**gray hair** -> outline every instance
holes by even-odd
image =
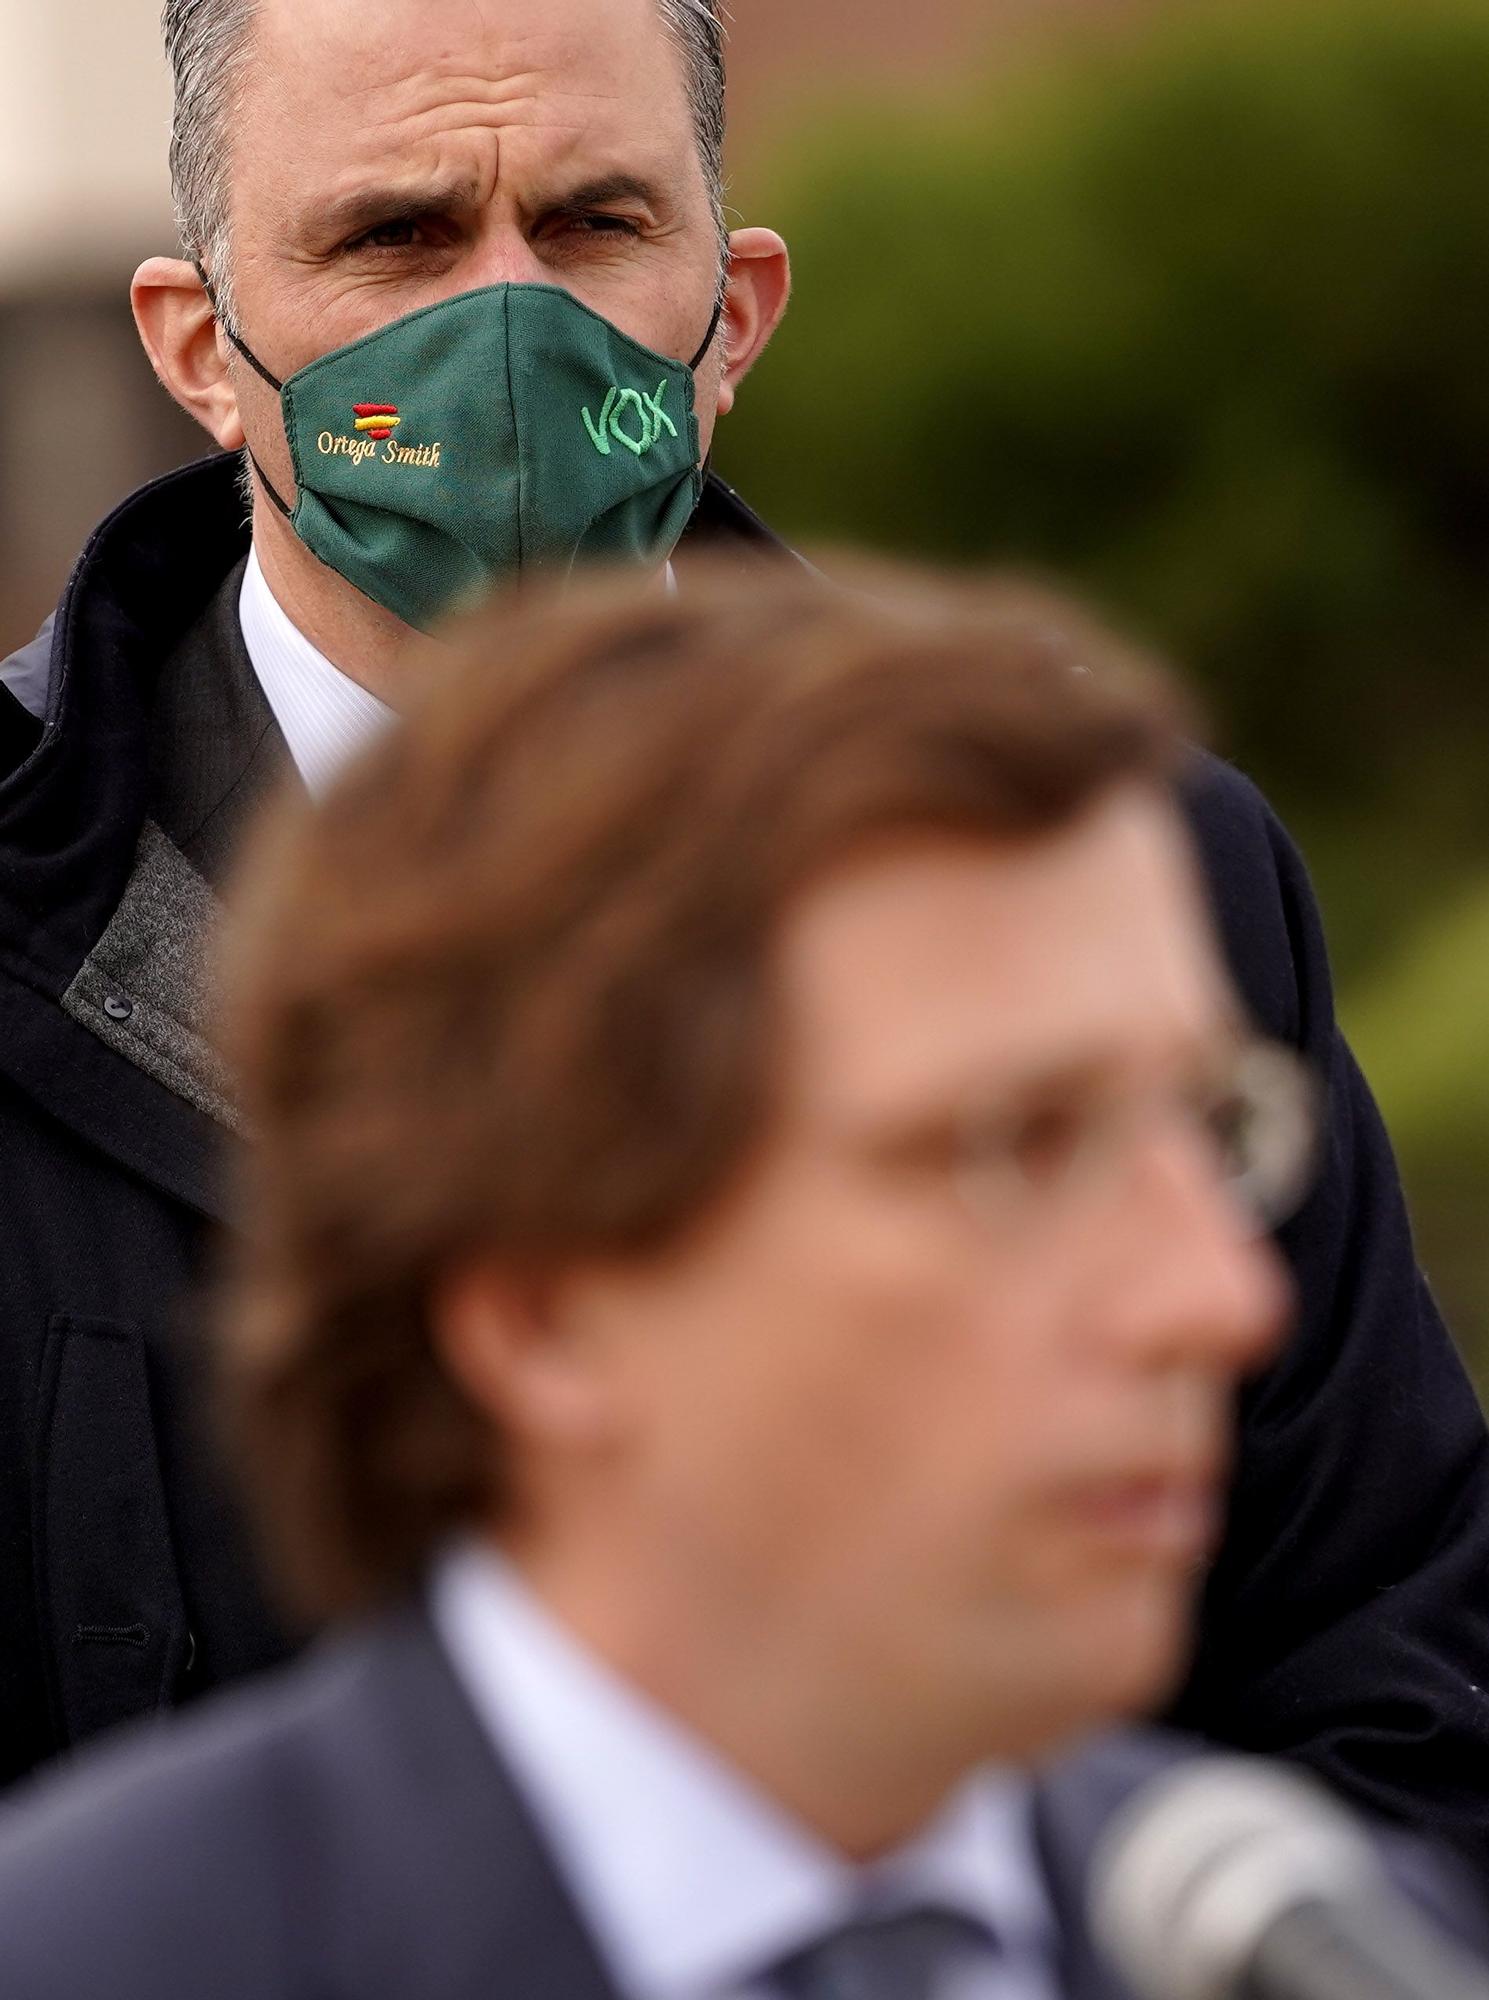
[[[726,13],[725,0],[657,0],[665,27],[682,56],[689,103],[718,238],[721,274],[727,253],[727,226],[725,221],[723,158],[726,118],[725,67]]]
[[[174,80],[174,111],[169,158],[176,226],[183,247],[211,274],[221,312],[230,319],[232,283],[229,237],[228,170],[231,118],[239,100],[250,53],[251,30],[257,13],[257,0],[165,0],[162,22],[165,51]]]
[[[212,275],[222,313],[232,319],[228,183],[232,115],[239,101],[251,51],[251,34],[260,0],[165,0],[162,21],[165,50],[174,78],[174,114],[170,150],[170,167],[176,222],[182,244]],[[727,235],[724,217],[723,156],[725,121],[725,0],[656,0],[665,26],[683,59],[689,103],[723,258]]]

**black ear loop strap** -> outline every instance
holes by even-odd
[[[282,392],[284,384],[270,372],[253,353],[222,313],[215,290],[202,264],[193,257],[192,262],[222,330],[231,343],[261,378],[277,393]]]
[[[229,341],[255,371],[276,394],[282,393],[284,384],[270,372],[254,354],[222,313],[212,284],[201,262],[194,256],[191,261],[216,316],[218,325]],[[245,443],[245,450],[255,473],[272,503],[286,519],[293,521],[293,509],[286,504],[267,477],[251,449]]]
[[[726,287],[721,287],[717,299],[707,333],[701,345],[688,365],[690,372],[696,371],[711,348],[720,324],[727,296]]]
[[[690,373],[694,373],[710,350],[719,328],[727,297],[727,278],[721,284],[707,334],[702,344],[689,364]],[[711,452],[706,454],[701,469],[705,479],[710,474]]]

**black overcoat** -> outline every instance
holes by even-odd
[[[285,751],[244,655],[233,593],[247,546],[233,460],[217,458],[174,474],[132,497],[93,537],[68,587],[44,653],[11,662],[10,684],[51,687],[45,726],[0,688],[0,1779],[116,1721],[258,1668],[288,1646],[256,1591],[202,1417],[203,1260],[223,1210],[223,1168],[235,1144],[231,1098],[212,1051],[213,994],[200,962],[222,868],[241,818],[286,770]],[[1318,1190],[1282,1235],[1303,1302],[1299,1330],[1280,1360],[1246,1394],[1230,1531],[1208,1588],[1202,1645],[1176,1719],[1237,1746],[1301,1756],[1376,1806],[1489,1852],[1489,1441],[1472,1392],[1415,1265],[1397,1173],[1375,1107],[1336,1028],[1320,925],[1302,863],[1256,790],[1234,770],[1205,759],[1190,783],[1191,816],[1232,968],[1259,1026],[1304,1050],[1327,1084],[1327,1138]],[[710,483],[694,538],[744,552],[773,539],[718,481]]]

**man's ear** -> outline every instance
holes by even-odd
[[[754,226],[732,232],[729,239],[729,268],[721,326],[723,362],[717,406],[719,416],[727,414],[733,406],[737,387],[766,346],[785,312],[790,293],[790,262],[785,242],[774,231]]]
[[[484,1260],[457,1269],[436,1286],[429,1308],[430,1337],[445,1371],[481,1417],[519,1453],[525,1448],[547,1453],[589,1450],[609,1437],[614,1412],[605,1370],[595,1366],[581,1315],[570,1312],[564,1281],[518,1277]]]
[[[157,377],[176,402],[226,450],[240,450],[246,440],[227,363],[228,346],[195,268],[185,260],[155,257],[140,265],[131,286],[131,302],[137,329]]]

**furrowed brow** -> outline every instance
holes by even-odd
[[[480,192],[472,181],[456,182],[362,188],[310,211],[310,221],[316,236],[332,242],[355,236],[378,225],[418,220],[422,216],[452,214],[475,207]]]
[[[551,211],[572,212],[600,208],[626,201],[640,203],[655,212],[671,206],[675,199],[674,192],[663,183],[626,171],[599,176],[550,196],[544,205]]]

